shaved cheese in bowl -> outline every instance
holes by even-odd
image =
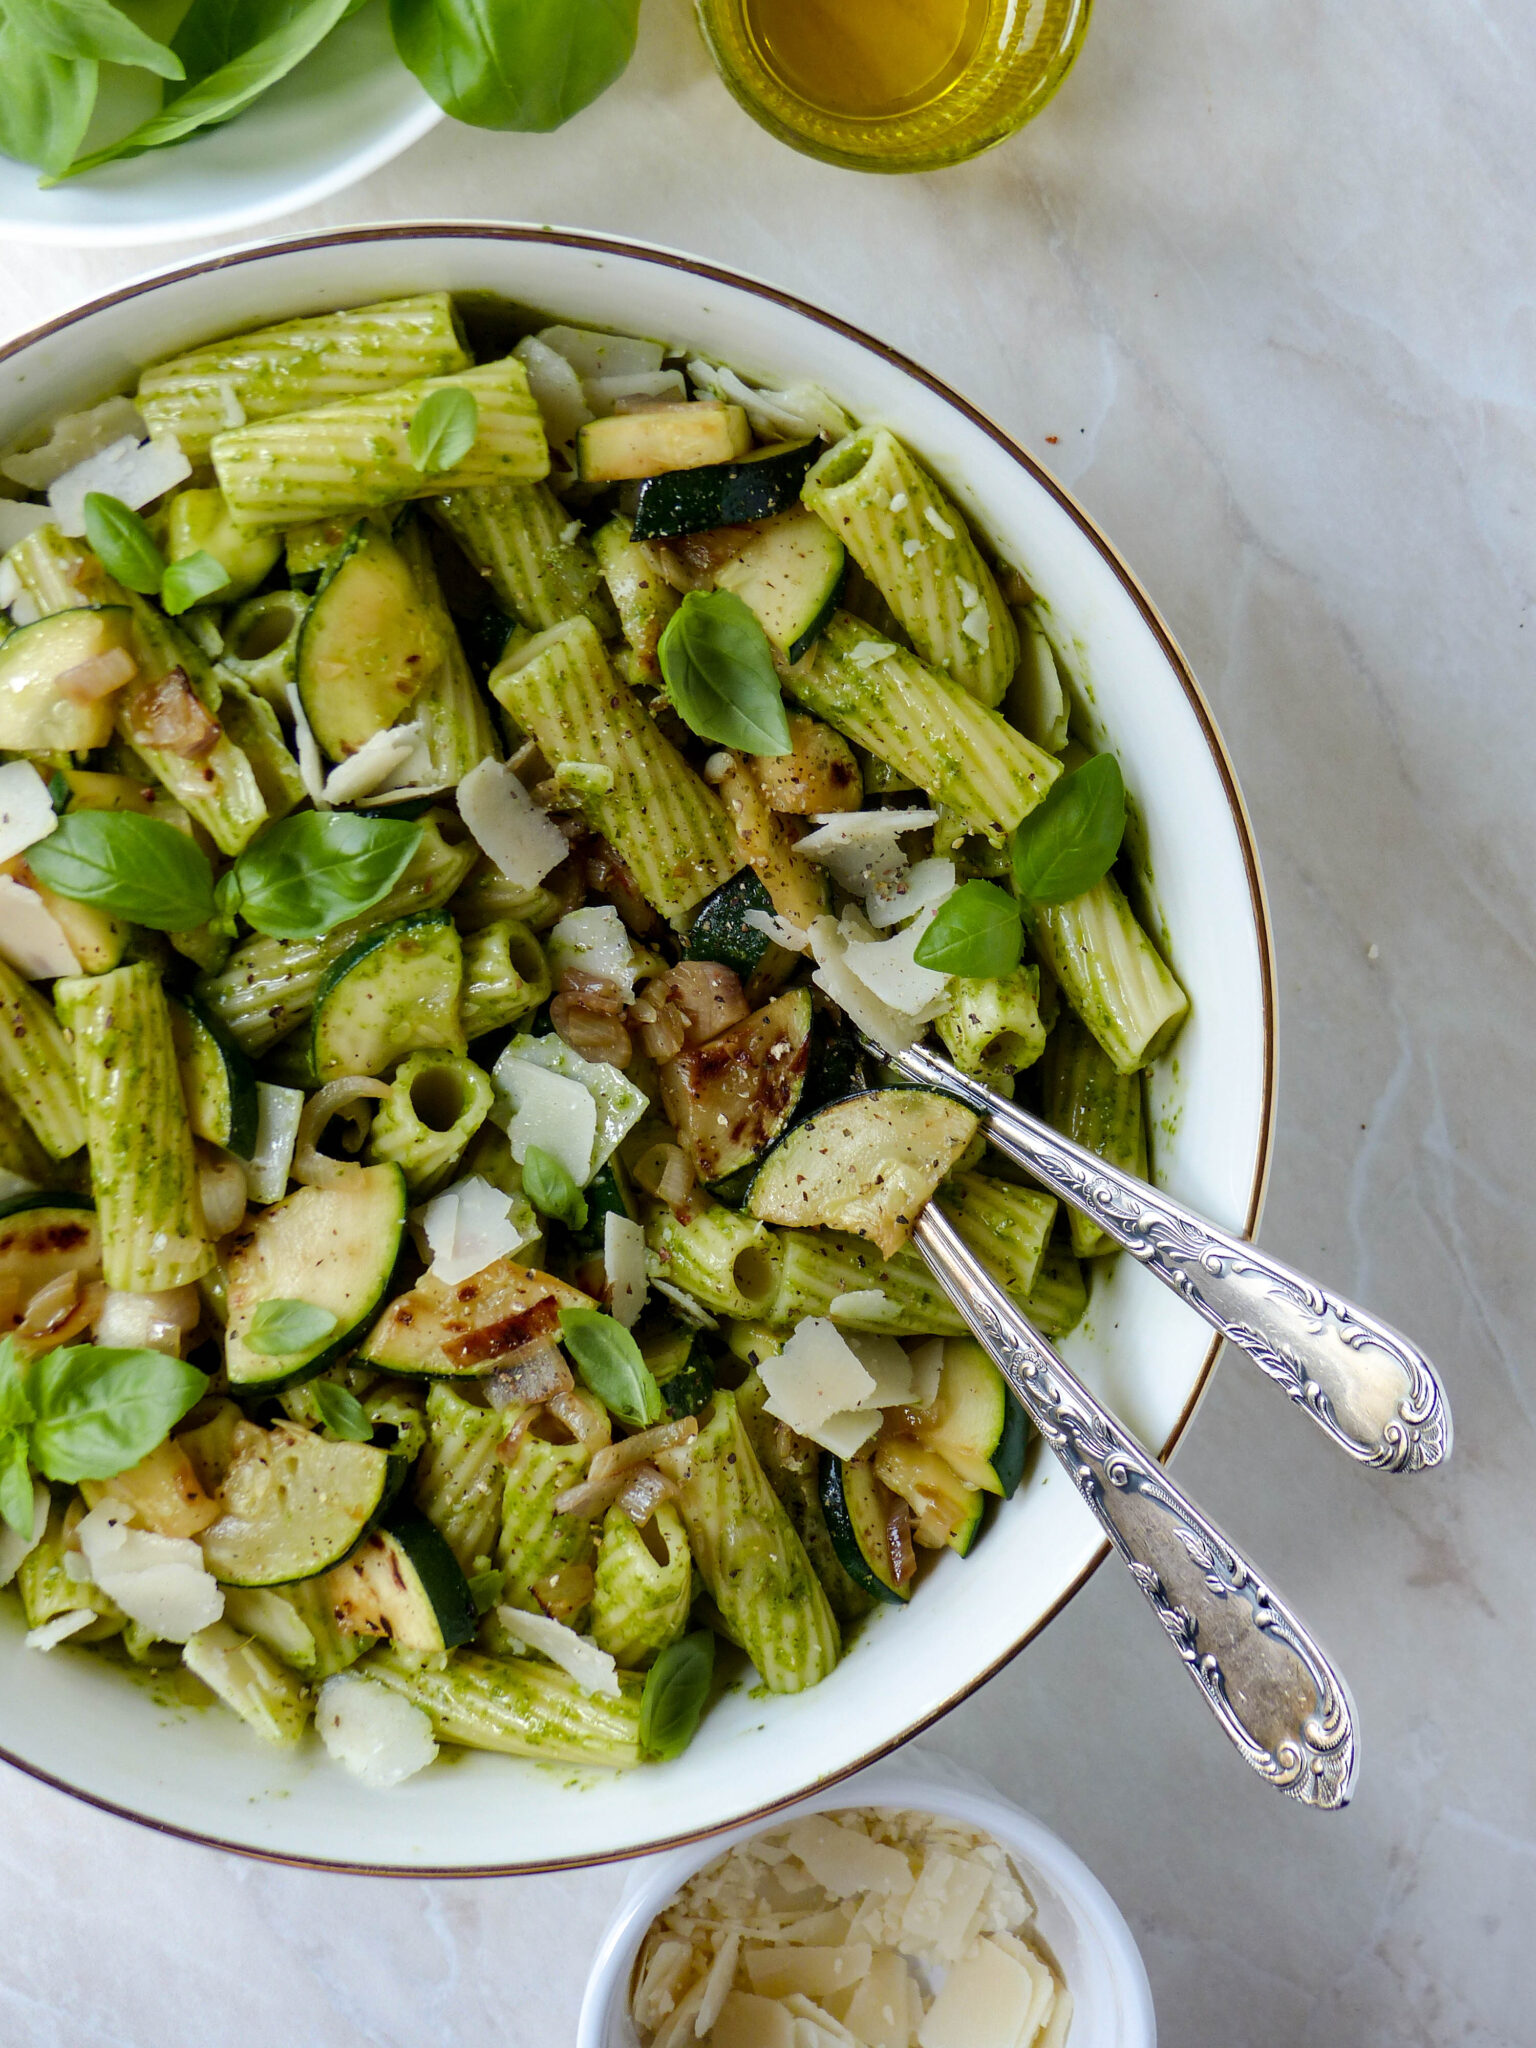
[[[105,493],[133,510],[147,505],[190,476],[193,470],[173,434],[156,441],[140,441],[127,433],[56,477],[46,491],[55,523],[66,536],[82,536],[85,532],[85,498],[92,493]]]
[[[497,1608],[497,1618],[504,1632],[518,1644],[541,1655],[571,1676],[584,1690],[598,1696],[618,1698],[621,1691],[615,1659],[591,1640],[548,1615],[502,1606]]]
[[[26,979],[47,979],[79,972],[79,962],[64,930],[37,892],[7,875],[0,875],[0,956]]]
[[[916,863],[888,881],[876,880],[867,891],[865,906],[867,920],[874,929],[887,929],[926,909],[936,909],[957,887],[957,877],[954,861],[932,857]]]
[[[547,814],[537,807],[512,767],[487,758],[469,771],[456,788],[460,817],[481,849],[515,888],[535,888],[568,854],[565,838]]]
[[[907,863],[899,844],[901,835],[935,825],[939,814],[932,809],[884,809],[815,814],[816,828],[797,842],[795,852],[826,865],[843,888],[861,895],[874,879],[890,878],[905,870]]]
[[[431,1256],[430,1274],[449,1287],[472,1277],[499,1259],[516,1254],[537,1234],[537,1220],[528,1203],[503,1192],[479,1176],[471,1174],[442,1191],[414,1215]]]
[[[103,1501],[82,1519],[75,1534],[93,1583],[131,1618],[165,1641],[181,1642],[222,1617],[224,1592],[205,1567],[200,1546],[189,1538],[175,1538],[131,1526],[121,1508]]]
[[[616,985],[625,1004],[633,1000],[635,980],[633,945],[616,908],[602,903],[566,914],[550,930],[545,945],[550,968],[556,979],[567,969],[607,979]]]
[[[316,1704],[315,1725],[329,1756],[372,1787],[385,1790],[431,1764],[439,1751],[427,1713],[386,1686],[358,1672],[333,1675],[322,1684]]]
[[[645,1304],[649,1284],[646,1267],[646,1249],[644,1229],[636,1220],[609,1210],[604,1217],[603,1263],[611,1294],[611,1312],[616,1320],[626,1328],[632,1328]]]

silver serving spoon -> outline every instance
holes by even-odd
[[[1390,1472],[1418,1472],[1442,1464],[1452,1451],[1452,1419],[1443,1386],[1425,1355],[1390,1326],[1070,1140],[921,1046],[892,1054],[865,1039],[869,1053],[913,1082],[952,1094],[985,1117],[988,1142],[1093,1221],[1249,1357],[1349,1455],[1369,1467]]]
[[[1152,1457],[1070,1371],[980,1264],[941,1209],[930,1203],[918,1217],[911,1239],[972,1331],[1003,1372],[1037,1431],[1049,1444],[1135,1578],[1222,1728],[1250,1766],[1278,1790],[1319,1809],[1341,1809],[1350,1799],[1356,1765],[1353,1705],[1343,1681],[1311,1634],[1223,1534],[1202,1514]]]

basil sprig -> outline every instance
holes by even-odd
[[[233,579],[221,561],[208,550],[198,550],[173,562],[166,568],[160,587],[160,600],[167,613],[177,615],[228,587]]]
[[[601,94],[625,69],[635,45],[639,0],[390,0],[390,20],[397,52],[432,97],[454,118],[482,127],[539,132],[554,129]]]
[[[151,596],[159,594],[166,571],[164,556],[141,516],[117,498],[106,493],[92,492],[85,495],[83,511],[87,540],[109,575],[132,591]]]
[[[563,1341],[584,1384],[619,1420],[634,1428],[644,1428],[661,1420],[663,1409],[659,1387],[630,1332],[613,1318],[597,1310],[578,1306],[560,1309],[559,1316]]]
[[[1011,850],[1015,887],[1022,900],[1041,903],[1066,901],[1080,896],[1101,880],[1115,860],[1124,834],[1126,817],[1124,784],[1117,759],[1108,753],[1094,756],[1058,779],[1038,806],[1020,823],[1013,836]]]
[[[393,886],[421,843],[422,827],[418,821],[372,818],[341,812],[305,813],[277,821],[258,836],[214,887],[211,862],[188,836],[167,823],[132,812],[83,811],[66,813],[50,836],[29,850],[29,864],[46,887],[69,899],[90,903],[130,922],[165,931],[189,930],[218,918],[230,926],[237,911],[255,930],[283,940],[317,937],[374,906]]]
[[[588,1203],[566,1166],[552,1153],[536,1145],[526,1147],[522,1170],[523,1189],[537,1211],[562,1223],[572,1230],[581,1229],[588,1220]]]
[[[1018,963],[1022,948],[1022,928],[1018,904],[1006,891],[983,879],[965,882],[945,900],[914,950],[913,958],[920,966],[969,978],[992,978],[1010,973]]]
[[[337,1317],[330,1311],[302,1300],[274,1298],[259,1304],[244,1335],[245,1347],[263,1356],[282,1356],[309,1351],[337,1329]]]
[[[714,1633],[706,1629],[690,1633],[662,1650],[649,1672],[642,1692],[638,1733],[642,1754],[658,1760],[673,1760],[687,1748],[696,1731],[711,1689],[715,1651]]]
[[[80,1346],[62,1346],[25,1365],[17,1357],[11,1339],[0,1340],[0,1514],[20,1535],[31,1535],[31,1488],[26,1476],[28,1464],[48,1479],[63,1483],[109,1478],[132,1467],[158,1445],[207,1390],[207,1377],[190,1365],[157,1351]]]
[[[478,405],[472,392],[461,386],[442,386],[429,393],[414,413],[408,431],[408,454],[413,467],[426,474],[437,474],[454,468],[472,450],[478,431]]]
[[[318,1379],[312,1382],[308,1390],[322,1425],[332,1436],[347,1441],[363,1442],[372,1441],[373,1424],[357,1397],[346,1388],[332,1381]]]
[[[689,592],[661,635],[658,653],[668,698],[684,722],[699,737],[748,753],[779,756],[792,752],[788,721],[767,635],[751,610],[734,592]]]

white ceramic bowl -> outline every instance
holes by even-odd
[[[1152,911],[1193,1003],[1190,1021],[1151,1084],[1158,1175],[1185,1201],[1238,1230],[1255,1228],[1268,1157],[1273,1077],[1272,971],[1258,866],[1233,775],[1197,687],[1149,601],[1085,514],[1016,444],[932,376],[845,324],[773,289],[677,254],[577,233],[522,227],[429,225],[342,231],[216,257],[128,286],[0,350],[0,447],[40,420],[127,386],[145,361],[264,321],[431,288],[494,293],[571,319],[682,341],[746,370],[819,381],[861,418],[886,420],[930,462],[998,546],[1045,594],[1091,691],[1093,719],[1123,761],[1150,847]],[[1024,1485],[969,1559],[943,1556],[908,1609],[877,1615],[827,1682],[795,1698],[759,1699],[743,1688],[718,1703],[684,1759],[597,1782],[571,1771],[476,1754],[376,1794],[324,1761],[316,1744],[274,1755],[225,1713],[177,1711],[85,1651],[25,1652],[14,1602],[0,1602],[0,1741],[12,1761],[93,1801],[160,1826],[244,1850],[356,1869],[463,1872],[529,1870],[658,1849],[765,1813],[878,1757],[947,1710],[1011,1657],[1078,1589],[1105,1553],[1096,1528],[1055,1463],[1036,1452]],[[1149,1444],[1170,1448],[1188,1422],[1215,1358],[1205,1325],[1129,1261],[1119,1261],[1064,1350]],[[1127,1645],[1127,1656],[1160,1654],[1151,1638]]]
[[[231,235],[319,202],[370,174],[428,132],[444,116],[394,53],[385,7],[378,3],[336,29],[317,51],[236,120],[168,148],[152,151],[47,190],[40,189],[36,169],[0,156],[0,237],[51,246],[147,246],[212,235]]]
[[[1156,2021],[1146,1972],[1130,1929],[1107,1891],[1075,1853],[1041,1824],[945,1757],[913,1749],[803,1801],[793,1813],[872,1807],[919,1811],[952,1818],[984,1830],[1014,1854],[1036,1907],[1037,1925],[1074,1999],[1068,2048],[1156,2048]],[[755,1824],[637,1865],[593,1964],[579,2019],[575,2048],[637,2048],[638,2036],[628,2011],[630,1982],[638,1951],[652,1920],[686,1881],[717,1856],[760,1831]]]

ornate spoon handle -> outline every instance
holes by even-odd
[[[1452,1446],[1452,1420],[1445,1392],[1433,1367],[1418,1349],[1387,1324],[1083,1148],[926,1050],[916,1047],[897,1055],[878,1054],[909,1079],[954,1094],[988,1118],[988,1140],[1094,1222],[1244,1352],[1347,1453],[1367,1466],[1392,1472],[1417,1472],[1444,1463]]]
[[[1109,1411],[1082,1385],[991,1279],[941,1210],[930,1204],[918,1218],[912,1239],[955,1305],[1012,1386],[1036,1429],[1052,1448],[1126,1563],[1228,1738],[1255,1771],[1278,1790],[1318,1808],[1339,1809],[1350,1800],[1356,1761],[1353,1707],[1344,1683],[1314,1639],[1227,1538],[1205,1517]]]

